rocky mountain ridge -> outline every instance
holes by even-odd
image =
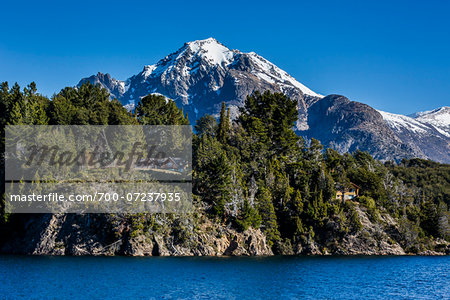
[[[222,101],[226,103],[235,118],[238,114],[238,107],[242,106],[246,97],[255,91],[264,91],[281,92],[296,100],[298,109],[298,120],[295,125],[296,132],[307,139],[316,138],[328,147],[332,147],[342,153],[359,149],[368,152],[382,161],[416,157],[431,159],[439,162],[450,163],[450,107],[445,107],[417,114],[414,118],[378,111],[365,104],[352,101],[342,96],[332,95],[325,97],[315,92],[296,80],[286,72],[254,52],[247,53],[229,49],[213,38],[187,43],[155,64],[145,66],[142,71],[124,81],[116,80],[108,74],[99,73],[81,80],[78,85],[87,82],[101,85],[109,91],[112,98],[116,98],[131,111],[142,97],[151,94],[160,94],[174,100],[189,116],[191,124],[206,113],[218,116]]]
[[[446,163],[450,163],[450,107],[443,107],[432,111],[423,113],[417,113],[412,117],[379,111],[386,123],[399,138],[404,143],[411,147],[417,157],[426,158],[431,158],[438,161]]]

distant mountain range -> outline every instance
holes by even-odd
[[[298,119],[295,129],[299,135],[320,140],[325,146],[334,148],[340,152],[352,152],[358,149],[369,152],[376,158],[382,160],[397,160],[415,157],[426,158],[450,164],[450,107],[444,107],[431,111],[417,113],[412,116],[405,116],[378,111],[365,104],[349,100],[345,96],[335,95],[323,96],[314,92],[269,61],[253,52],[247,53],[229,49],[213,38],[185,43],[181,48],[152,65],[145,66],[141,72],[123,81],[112,78],[109,74],[99,73],[81,80],[78,85],[87,82],[101,85],[109,91],[112,98],[116,98],[129,109],[133,109],[140,99],[149,94],[160,94],[172,99],[189,114],[191,124],[206,113],[217,116],[223,101],[230,107],[233,117],[237,116],[239,106],[243,105],[246,96],[254,92],[267,90],[284,93],[298,102]]]
[[[404,143],[410,145],[414,148],[414,152],[417,157],[427,158],[441,162],[450,163],[450,107],[445,106],[431,111],[421,112],[407,116],[379,111],[385,121],[392,130],[400,139]]]

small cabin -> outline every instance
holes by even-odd
[[[360,187],[353,183],[349,183],[345,185],[337,185],[336,188],[336,199],[344,201],[348,200],[352,200],[357,197],[358,197],[359,193]]]
[[[161,162],[160,163],[159,167],[162,169],[172,169],[172,170],[180,168],[179,164],[177,163],[175,158],[170,157]]]

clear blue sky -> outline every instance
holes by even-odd
[[[0,81],[18,82],[21,86],[35,80],[39,91],[49,96],[66,86],[73,86],[82,78],[99,72],[108,72],[115,78],[124,79],[141,71],[144,65],[152,64],[180,47],[187,41],[214,37],[228,47],[246,52],[254,51],[276,64],[315,91],[323,94],[338,93],[386,111],[407,114],[450,104],[450,1],[280,1],[186,1],[73,1],[20,1],[4,1],[0,7]]]

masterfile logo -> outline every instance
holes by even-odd
[[[7,126],[5,135],[6,207],[8,212],[25,213],[48,212],[63,212],[84,213],[89,212],[104,213],[121,212],[125,213],[142,212],[183,212],[190,207],[192,186],[192,131],[190,126]]]

